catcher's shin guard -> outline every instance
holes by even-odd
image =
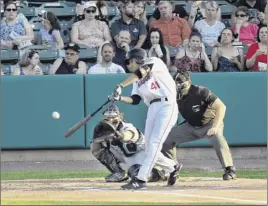
[[[120,165],[119,166],[119,161],[115,158],[112,152],[106,148],[102,148],[96,153],[98,154],[94,153],[93,154],[108,170],[113,173],[119,173],[124,171]]]

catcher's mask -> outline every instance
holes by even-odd
[[[103,119],[110,122],[117,127],[122,120],[123,118],[123,113],[121,113],[119,109],[116,105],[113,104],[111,105],[103,112],[103,116],[102,119]]]
[[[187,95],[191,86],[191,81],[190,76],[188,72],[177,72],[173,77],[174,81],[175,80],[177,92],[177,98],[178,100],[182,98]]]

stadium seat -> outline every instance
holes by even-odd
[[[14,50],[7,47],[3,47],[2,45],[0,53],[0,58],[2,63],[13,63],[18,61],[19,57],[19,52],[18,50]]]
[[[5,76],[6,75],[11,75],[11,64],[1,64],[1,66],[0,66]]]
[[[98,53],[98,49],[95,49],[87,47],[83,45],[79,45],[80,47],[80,56],[79,54],[80,59],[84,60],[86,61],[97,57]]]
[[[175,6],[178,5],[179,5],[183,6],[187,13],[189,14],[191,6],[191,4],[186,2],[187,1],[175,1]]]
[[[40,57],[40,61],[43,62],[52,62],[54,61],[59,57],[58,50],[53,49],[50,47],[38,45],[32,45],[34,46],[30,46],[29,49],[31,49],[35,50],[39,53]]]
[[[206,53],[209,58],[211,58],[213,48],[215,48],[213,46],[205,45],[205,47]]]
[[[56,2],[54,3],[45,3],[41,5],[42,6],[36,8],[35,15],[36,16],[44,11],[48,11],[52,12],[58,16],[56,17],[60,17],[73,16],[76,14],[75,7],[68,6],[68,5],[62,2]]]
[[[48,75],[49,69],[50,71],[51,64],[46,64],[40,63],[39,65],[44,75]]]
[[[156,8],[155,6],[147,5],[146,6],[146,13],[147,17],[151,17],[153,14]]]
[[[117,7],[113,6],[109,6],[108,9],[108,13],[109,19],[113,18],[115,16],[119,15],[119,9],[118,11]]]
[[[60,33],[64,43],[65,44],[70,42],[70,34],[72,26],[75,20],[74,16],[70,21],[62,21],[58,22],[60,23],[61,30]]]
[[[29,19],[30,18],[35,16],[35,8],[31,7],[29,7],[26,5],[21,3],[19,6],[19,12],[24,14],[25,17]]]
[[[233,6],[229,3],[225,1],[217,1],[218,4],[221,10],[221,13],[222,17],[231,17],[232,12],[233,8]]]

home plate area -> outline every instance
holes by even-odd
[[[101,178],[79,179],[36,180],[28,180],[2,181],[2,187],[1,196],[5,199],[23,199],[32,200],[36,199],[55,200],[72,200],[85,201],[130,202],[144,203],[149,202],[172,204],[190,204],[197,203],[238,204],[267,205],[267,183],[265,179],[238,179],[230,181],[224,181],[220,178],[181,177],[174,187],[167,187],[165,182],[153,183],[149,183],[146,190],[130,191],[123,190],[119,187],[126,183],[107,183]]]

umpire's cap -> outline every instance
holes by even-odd
[[[189,72],[185,71],[183,72],[178,72],[173,75],[173,80],[174,78],[175,82],[182,83],[188,81],[192,80],[191,79]]]
[[[144,64],[145,61],[147,57],[147,52],[143,49],[139,48],[135,48],[131,50],[126,54],[125,60],[125,64],[127,65],[129,64],[129,60],[134,59],[136,59],[136,62],[139,64]]]

